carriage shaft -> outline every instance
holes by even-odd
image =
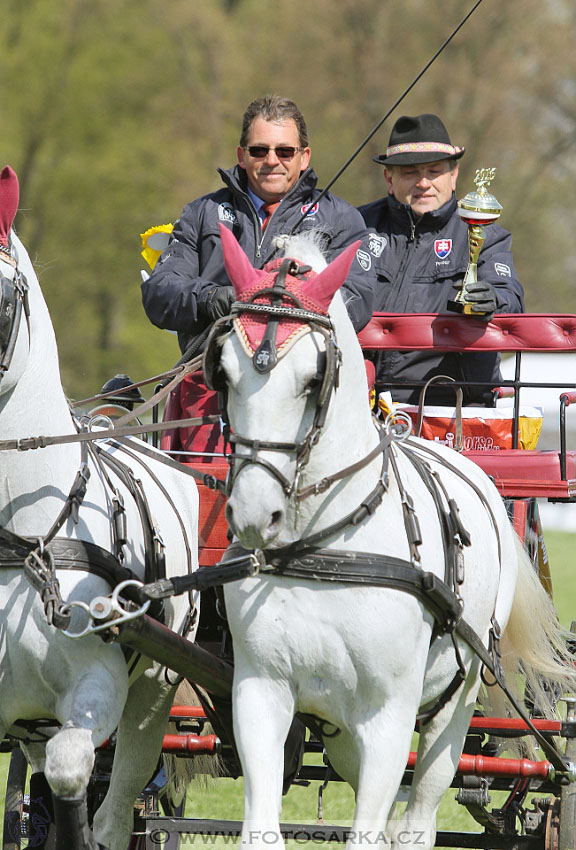
[[[232,665],[177,634],[148,616],[146,615],[122,624],[119,630],[119,642],[162,664],[200,686],[214,696],[225,698],[231,698],[233,671]]]

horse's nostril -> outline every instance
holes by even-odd
[[[233,523],[233,509],[228,501],[225,508],[225,512],[227,523],[230,529],[234,532]]]
[[[277,510],[272,513],[271,518],[271,526],[278,525],[282,521],[283,517],[283,513],[281,510]]]

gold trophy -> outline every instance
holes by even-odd
[[[492,224],[500,217],[502,207],[493,195],[487,191],[487,187],[492,182],[496,169],[492,168],[477,169],[474,182],[478,190],[470,192],[458,202],[458,214],[468,226],[469,260],[462,286],[454,299],[448,301],[447,308],[451,311],[473,316],[480,317],[485,314],[477,311],[472,311],[472,304],[465,303],[465,294],[467,285],[477,282],[477,264],[481,249],[486,238],[486,233],[483,227]]]

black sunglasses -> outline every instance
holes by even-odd
[[[270,150],[274,151],[279,160],[291,160],[297,152],[302,152],[303,148],[301,147],[285,146],[272,147],[263,145],[247,145],[243,147],[250,155],[252,157],[256,159],[264,159],[268,154]]]

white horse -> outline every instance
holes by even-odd
[[[55,721],[62,726],[46,745],[33,743],[24,748],[34,772],[44,771],[55,798],[58,850],[83,850],[99,846],[116,850],[126,850],[132,830],[134,800],[152,776],[158,759],[177,677],[147,659],[127,659],[120,645],[105,642],[96,634],[72,641],[48,621],[40,596],[23,573],[23,556],[7,566],[11,549],[19,553],[21,537],[39,541],[47,535],[64,508],[75,482],[89,475],[84,497],[65,519],[54,540],[57,574],[63,600],[89,602],[96,596],[108,596],[112,588],[104,578],[86,571],[83,562],[59,570],[62,541],[87,541],[90,556],[122,553],[122,566],[144,581],[146,560],[152,553],[150,544],[164,554],[168,576],[197,569],[197,488],[188,476],[166,467],[160,460],[140,460],[127,441],[125,449],[111,442],[101,445],[101,455],[124,464],[125,475],[104,462],[98,463],[92,450],[85,458],[78,443],[58,444],[33,451],[0,451],[0,740],[8,733],[24,738],[39,717]],[[8,251],[0,252],[0,270],[3,281],[0,359],[14,342],[0,385],[0,440],[32,436],[73,434],[76,428],[61,384],[56,343],[50,316],[29,256],[15,233],[10,234]],[[94,819],[94,836],[87,831],[85,794],[94,761],[94,752],[118,727],[118,739],[109,793]],[[19,328],[8,342],[14,306],[11,283],[26,280],[29,318],[22,312]],[[189,608],[187,596],[169,601],[164,610],[165,623],[176,631],[183,629]],[[142,500],[148,503],[152,529],[148,529],[130,487],[132,477],[141,483]],[[15,176],[7,166],[0,175],[0,199]],[[86,620],[79,622],[75,607],[71,631],[82,630]],[[55,604],[48,602],[49,611],[66,614]],[[118,515],[115,534],[114,513]]]
[[[574,683],[566,658],[555,614],[511,527],[498,491],[477,466],[448,448],[412,438],[407,443],[385,437],[371,416],[362,353],[339,291],[357,247],[352,245],[327,267],[315,247],[305,240],[289,242],[285,254],[322,271],[316,276],[288,269],[284,285],[299,296],[300,307],[284,295],[278,270],[255,270],[229,231],[221,227],[227,270],[239,301],[274,305],[266,314],[236,303],[232,328],[213,339],[206,356],[206,373],[211,382],[224,385],[236,459],[227,511],[230,525],[243,547],[265,550],[268,565],[278,564],[285,574],[265,573],[225,586],[226,607],[234,642],[234,729],[246,785],[243,843],[252,846],[281,845],[279,818],[282,784],[282,746],[295,711],[316,717],[326,734],[324,743],[332,765],[356,790],[356,808],[348,846],[434,846],[436,808],[453,779],[479,689],[480,662],[466,641],[437,629],[428,604],[408,590],[328,579],[350,570],[357,552],[361,570],[370,573],[370,559],[362,559],[361,552],[388,557],[395,570],[445,577],[446,560],[455,580],[448,583],[469,624],[487,647],[493,618],[503,630],[502,650],[504,665],[516,675],[521,653],[526,674],[545,674]],[[392,807],[406,766],[417,713],[435,706],[440,710],[420,729],[417,764],[407,808],[401,820],[391,820]],[[447,556],[438,515],[450,513],[451,500],[454,543]],[[458,672],[458,655],[464,680],[442,707],[437,704]],[[386,469],[378,443],[390,439]],[[276,293],[259,296],[255,293],[277,281]],[[360,507],[372,495],[370,510]],[[517,582],[523,598],[515,597]]]

